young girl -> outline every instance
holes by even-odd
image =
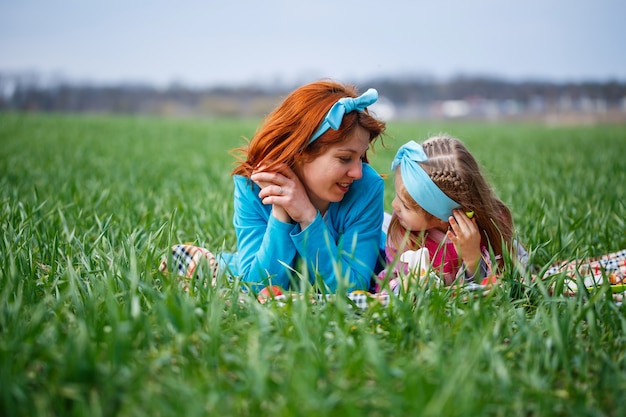
[[[434,272],[449,286],[454,282],[479,282],[493,272],[490,250],[498,265],[502,265],[504,252],[512,249],[513,220],[510,211],[496,195],[484,177],[476,160],[464,145],[457,139],[445,136],[436,136],[427,140],[421,145],[413,141],[408,142],[399,149],[392,164],[392,169],[395,173],[395,185],[396,195],[392,203],[394,210],[387,234],[386,259],[394,275],[390,280],[390,288],[397,292],[401,276],[409,273],[409,262],[405,252],[423,248],[428,251],[427,261]],[[376,290],[380,292],[390,268],[380,273]]]

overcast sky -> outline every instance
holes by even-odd
[[[172,82],[204,86],[256,82],[306,82],[321,78],[333,78],[340,81],[355,81],[381,76],[417,75],[444,78],[460,74],[497,76],[508,79],[542,79],[568,81],[617,79],[626,82],[626,0],[429,0],[386,0],[382,1],[354,0],[291,1],[287,0],[173,1],[151,0],[0,0],[0,72],[29,70],[73,80],[110,83],[136,82],[166,85]]]

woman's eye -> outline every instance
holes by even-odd
[[[345,163],[350,163],[352,159],[351,157],[339,157],[340,161],[344,162]]]

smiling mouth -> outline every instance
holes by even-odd
[[[351,184],[352,183],[336,183],[343,192],[347,192],[348,191]]]

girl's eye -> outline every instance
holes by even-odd
[[[396,192],[395,197],[401,204],[404,209],[408,209],[407,205],[405,203],[401,197],[400,197]]]
[[[350,163],[352,159],[351,157],[339,157],[340,161],[344,162],[345,163]]]

